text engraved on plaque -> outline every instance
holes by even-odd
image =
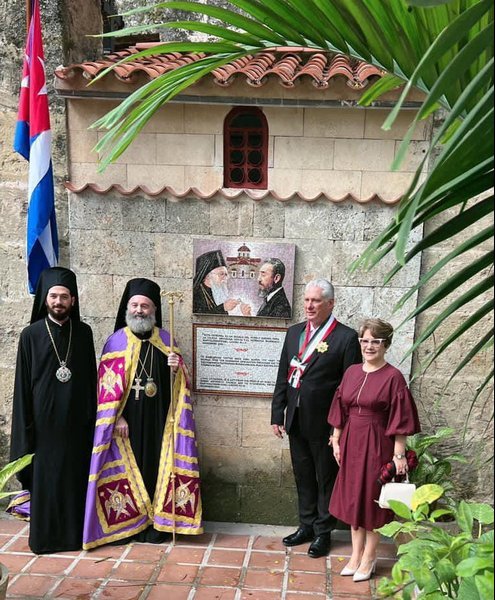
[[[276,379],[280,355],[286,333],[285,329],[267,328],[247,328],[227,326],[205,326],[195,325],[195,391],[206,393],[271,396]]]

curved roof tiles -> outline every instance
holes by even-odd
[[[301,83],[308,84],[321,91],[328,89],[332,79],[343,78],[348,86],[355,91],[363,90],[371,81],[383,77],[386,73],[378,68],[343,55],[300,47],[277,47],[235,60],[213,71],[208,75],[218,87],[226,88],[236,83],[244,83],[257,89],[274,80],[286,88],[293,88]],[[170,52],[132,59],[139,51],[154,47],[157,43],[143,43],[109,55],[97,61],[89,61],[56,68],[55,75],[69,88],[82,77],[87,80],[93,79],[112,66],[103,79],[114,78],[126,84],[139,85],[143,80],[143,74],[149,81],[187,64],[196,62],[206,57],[206,53],[186,53]],[[270,196],[280,202],[298,199],[308,202],[326,200],[337,203],[350,199],[363,204],[376,201],[391,205],[399,201],[401,196],[387,200],[376,194],[365,199],[359,198],[350,193],[342,197],[334,197],[322,192],[313,197],[306,196],[298,191],[283,197],[274,190],[237,190],[222,188],[207,192],[193,187],[179,192],[168,186],[152,190],[145,185],[129,188],[116,183],[106,186],[90,182],[80,185],[66,181],[66,188],[77,194],[89,190],[98,194],[107,194],[113,191],[125,196],[144,194],[151,196],[167,195],[180,200],[192,195],[207,202],[217,196],[233,200],[244,194],[257,201]],[[114,66],[125,57],[131,57],[128,62]]]
[[[293,88],[301,78],[307,78],[316,89],[327,89],[332,78],[339,77],[345,78],[347,85],[353,89],[360,90],[367,86],[370,78],[381,78],[385,73],[381,69],[343,55],[297,47],[298,48],[276,48],[264,51],[235,60],[213,71],[210,76],[216,84],[222,87],[230,86],[238,79],[242,79],[250,86],[261,87],[271,78],[277,79],[281,85],[287,88]],[[138,76],[143,74],[151,80],[161,75],[206,57],[206,53],[187,53],[169,52],[146,57],[139,57],[114,67],[105,77],[113,76],[124,83],[135,83]],[[59,79],[68,81],[79,74],[88,79],[93,79],[105,70],[115,65],[124,58],[131,57],[142,50],[150,48],[154,44],[138,44],[125,50],[111,54],[97,61],[90,61],[57,68],[55,74]]]

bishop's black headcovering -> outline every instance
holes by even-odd
[[[156,309],[156,324],[160,329],[162,326],[162,318],[161,303],[160,288],[158,284],[146,278],[136,278],[128,281],[120,302],[114,329],[116,331],[126,326],[126,314],[128,302],[133,296],[140,295],[145,296],[154,302]]]
[[[208,274],[214,269],[220,267],[226,267],[227,265],[221,250],[213,250],[205,253],[197,257],[195,273],[193,283],[193,287],[196,287],[200,285]]]
[[[53,267],[42,271],[38,283],[34,300],[30,322],[31,324],[46,317],[47,313],[47,308],[45,303],[49,290],[55,286],[62,286],[68,289],[73,297],[75,297],[75,302],[71,312],[71,319],[76,320],[80,320],[80,316],[76,275],[72,270],[61,267]]]

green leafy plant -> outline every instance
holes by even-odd
[[[3,491],[7,483],[10,478],[30,464],[34,455],[35,454],[29,454],[7,464],[0,469],[0,500],[6,497],[17,494],[19,492],[7,492]]]
[[[454,505],[455,501],[455,486],[450,476],[451,475],[454,462],[463,463],[468,463],[467,459],[460,454],[438,455],[430,449],[445,440],[449,439],[454,434],[454,430],[450,428],[442,428],[432,434],[419,433],[409,437],[407,442],[408,448],[415,451],[418,459],[418,466],[410,472],[409,480],[418,487],[428,484],[436,484],[442,486],[444,492],[441,503],[450,506]]]
[[[17,494],[17,492],[5,492],[4,489],[10,478],[30,464],[33,458],[34,454],[29,454],[7,464],[0,469],[0,501],[9,496]],[[8,581],[8,571],[6,567],[0,563],[0,598],[5,598]]]
[[[399,546],[398,551],[399,559],[392,569],[391,578],[384,578],[379,582],[378,591],[381,597],[388,598],[441,600],[446,598],[465,600],[485,600],[494,596],[494,509],[487,504],[460,502],[450,509],[433,509],[434,505],[445,492],[440,485],[428,484],[417,488],[413,497],[411,510],[401,502],[390,501],[391,508],[401,521],[395,520],[377,530],[384,536],[393,538],[406,533],[411,540]],[[437,520],[450,513],[454,518],[457,528],[455,532],[446,531]]]

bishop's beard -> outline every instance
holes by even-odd
[[[156,318],[155,314],[147,316],[140,316],[131,314],[129,310],[127,310],[126,315],[126,323],[133,333],[138,334],[144,334],[150,332],[156,324]]]
[[[222,305],[229,297],[229,292],[228,287],[226,283],[222,284],[213,284],[212,282],[211,289],[214,301],[217,306]]]

